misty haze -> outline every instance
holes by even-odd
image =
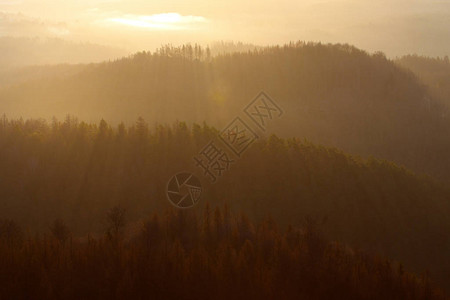
[[[70,0],[66,1],[0,0],[0,299],[402,299],[449,299],[450,287],[450,1],[319,0],[215,1]]]

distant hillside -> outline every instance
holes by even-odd
[[[254,143],[239,160],[229,152],[229,158],[236,160],[216,183],[212,184],[202,168],[195,166],[194,158],[217,134],[217,130],[206,125],[187,127],[185,123],[177,123],[172,126],[150,126],[141,118],[131,127],[121,125],[112,127],[102,120],[99,125],[89,124],[68,117],[63,123],[53,120],[50,124],[34,120],[0,120],[0,219],[13,219],[27,230],[46,232],[54,219],[62,218],[76,235],[102,233],[106,225],[101,221],[109,208],[119,204],[127,209],[127,221],[136,223],[154,212],[162,212],[172,206],[166,198],[167,181],[179,171],[195,172],[203,184],[202,205],[192,208],[194,212],[207,201],[214,206],[228,204],[232,210],[245,212],[252,220],[261,220],[270,215],[282,226],[300,226],[305,217],[310,216],[323,224],[323,232],[329,239],[341,241],[373,254],[377,253],[404,263],[407,269],[417,272],[430,271],[430,276],[444,287],[450,285],[450,189],[427,178],[418,176],[389,162],[372,159],[364,160],[347,155],[337,150],[294,139],[283,140],[274,136]]]
[[[52,80],[73,75],[79,72],[84,69],[88,65],[80,64],[75,65],[69,64],[57,64],[55,65],[40,65],[21,67],[17,67],[9,69],[0,69],[0,89],[8,86],[22,84],[22,83],[38,79]]]
[[[73,64],[99,62],[124,56],[128,54],[123,50],[111,47],[87,43],[75,43],[56,38],[37,38],[0,36],[0,70],[33,65],[57,64],[68,63]]]
[[[396,63],[404,67],[409,69],[427,85],[434,97],[443,103],[449,108],[450,106],[450,62],[448,56],[441,58],[433,58],[414,55],[407,55],[395,60]]]
[[[170,122],[180,119],[190,122],[207,122],[220,128],[243,109],[261,89],[273,97],[286,111],[282,119],[274,123],[270,130],[282,136],[293,136],[304,137],[314,142],[337,147],[349,152],[365,156],[370,155],[391,160],[420,172],[424,172],[445,180],[450,179],[450,124],[448,112],[444,105],[437,101],[420,80],[410,72],[389,60],[381,53],[370,55],[349,45],[329,45],[296,43],[280,47],[268,47],[248,52],[214,56],[198,46],[187,45],[177,48],[165,46],[155,53],[144,52],[117,61],[92,65],[72,76],[53,79],[34,80],[19,86],[0,90],[0,111],[11,117],[63,117],[67,114],[76,115],[85,120],[93,121],[102,118],[115,123],[122,121],[129,123],[141,116],[152,122]]]

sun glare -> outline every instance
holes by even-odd
[[[183,16],[177,13],[160,13],[162,14],[146,15],[141,16],[133,15],[126,15],[122,17],[118,18],[113,18],[109,19],[109,21],[120,24],[130,26],[143,28],[156,29],[186,29],[188,25],[192,25],[192,24],[206,21],[205,17],[197,16]]]

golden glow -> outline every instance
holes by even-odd
[[[120,18],[112,18],[107,20],[124,25],[136,27],[146,28],[153,29],[174,29],[172,30],[186,29],[187,25],[191,25],[194,23],[204,22],[207,20],[203,17],[199,16],[183,16],[177,13],[163,13],[145,16],[127,15]]]
[[[165,43],[178,45],[190,42],[209,44],[214,41],[240,41],[260,45],[282,44],[298,40],[328,43],[349,43],[370,52],[381,50],[390,57],[401,56],[407,53],[415,53],[430,56],[449,56],[450,41],[450,0],[400,0],[396,1],[380,0],[375,1],[365,0],[231,0],[227,1],[187,0],[66,0],[62,1],[50,0],[0,0],[0,36],[33,37],[55,37],[77,42],[85,42],[126,48],[130,52],[154,49]]]

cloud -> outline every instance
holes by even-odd
[[[185,15],[181,15],[178,13],[170,12],[172,13],[164,13],[149,15],[135,15],[127,14],[119,17],[109,18],[105,20],[106,22],[119,24],[129,26],[148,29],[163,30],[177,30],[194,29],[196,25],[207,22],[208,20],[201,16]]]
[[[69,40],[106,44],[138,50],[153,48],[163,43],[208,42],[214,40],[239,40],[257,44],[283,43],[292,40],[306,40],[350,43],[370,51],[383,50],[389,55],[412,52],[429,55],[448,55],[450,42],[448,42],[450,2],[443,0],[372,0],[287,0],[247,1],[210,1],[207,6],[204,0],[190,0],[188,4],[183,0],[164,1],[160,0],[67,0],[63,1],[49,0],[0,0],[0,10],[9,14],[0,13],[0,35],[64,37]],[[17,14],[21,12],[27,15]]]

